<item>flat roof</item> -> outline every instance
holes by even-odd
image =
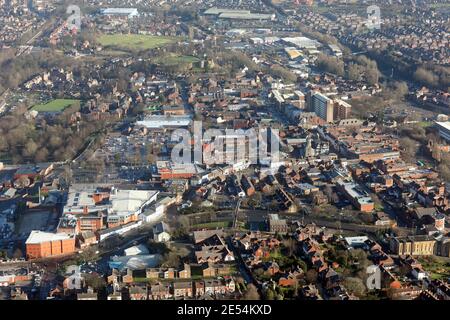
[[[441,127],[449,131],[450,131],[450,121],[442,122],[436,122],[438,121],[434,122],[440,127]]]
[[[45,232],[37,230],[33,230],[30,234],[25,243],[28,244],[37,244],[45,242],[49,242],[53,241],[70,239],[71,238],[68,234],[64,233],[55,233]]]
[[[191,116],[181,115],[154,115],[145,118],[144,120],[138,121],[136,123],[137,125],[141,125],[152,129],[168,127],[185,127],[189,126],[192,122]]]
[[[129,15],[137,15],[138,13],[138,12],[137,8],[107,8],[102,10],[102,13],[106,15],[115,15],[113,14],[122,15],[120,14]]]
[[[152,190],[119,190],[115,193],[112,193],[110,197],[114,214],[127,213],[133,213],[135,212],[148,201],[157,194],[160,192]]]
[[[224,13],[220,13],[218,17],[224,19],[231,19],[256,20],[260,20],[258,19],[265,20],[270,20],[273,16],[273,14],[250,13],[245,12],[222,12]]]
[[[238,13],[236,14],[250,13],[250,10],[234,9],[220,8],[214,7],[212,7],[204,11],[204,14],[214,15],[218,15],[222,13]]]

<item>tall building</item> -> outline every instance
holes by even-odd
[[[333,122],[334,118],[334,105],[333,100],[320,93],[316,93],[312,95],[311,100],[311,105],[313,110],[316,114],[317,116],[321,118],[327,122]]]
[[[352,106],[346,102],[343,101],[339,99],[335,99],[334,102],[334,119],[337,120],[341,120],[350,118]]]

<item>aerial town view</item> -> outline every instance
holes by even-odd
[[[0,0],[0,300],[171,300],[184,307],[177,314],[202,314],[201,318],[223,310],[189,310],[190,302],[221,300],[231,304],[224,314],[270,314],[270,300],[372,300],[450,300],[450,2],[446,0]],[[252,300],[254,309],[239,309],[237,303]]]

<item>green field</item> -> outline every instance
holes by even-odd
[[[173,55],[171,56],[162,58],[157,60],[157,62],[167,66],[181,64],[195,63],[200,61],[200,59],[196,57],[192,56],[181,56]]]
[[[71,99],[56,99],[44,104],[39,104],[32,107],[32,111],[33,110],[40,112],[60,112],[64,110],[66,108],[75,104],[79,102],[79,100]]]
[[[108,47],[113,47],[130,50],[143,50],[155,48],[163,46],[175,42],[179,39],[175,37],[155,36],[135,34],[115,34],[107,35],[102,35],[98,38],[98,42],[103,46]]]

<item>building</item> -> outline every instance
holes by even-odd
[[[187,115],[152,115],[147,117],[143,120],[135,122],[137,125],[145,127],[149,129],[167,129],[174,128],[172,129],[181,128],[186,128],[191,126],[192,122],[192,118]]]
[[[421,256],[426,255],[434,255],[435,249],[436,240],[430,237],[422,235],[417,236],[399,237],[395,237],[390,240],[390,249],[394,254],[401,255]]]
[[[336,185],[339,190],[345,194],[345,195],[351,202],[356,209],[365,212],[370,212],[374,210],[374,202],[365,190],[360,186],[352,182],[343,182],[341,179]]]
[[[102,10],[102,14],[105,16],[116,17],[123,17],[132,18],[138,16],[139,14],[138,10],[135,8],[108,8]]]
[[[169,227],[165,222],[161,222],[153,226],[153,235],[154,241],[159,242],[166,242],[170,240],[171,236],[169,232]]]
[[[333,122],[334,118],[334,105],[333,100],[320,93],[316,93],[312,95],[311,100],[311,108],[317,116],[324,120],[328,123]]]
[[[242,175],[241,179],[241,183],[242,187],[247,195],[248,196],[250,197],[251,196],[255,193],[255,189],[252,182],[244,175]]]
[[[138,221],[139,217],[145,207],[151,203],[156,201],[157,196],[159,192],[158,191],[140,190],[118,190],[114,189],[111,194],[110,198],[111,204],[111,208],[108,213],[107,222],[109,228],[127,224],[129,223]]]
[[[175,297],[192,297],[193,295],[193,286],[192,282],[175,282],[173,285],[174,298]]]
[[[69,235],[64,233],[51,233],[40,231],[32,231],[29,236],[25,243],[26,245],[26,255],[28,259],[33,259],[42,258],[64,254],[67,254],[75,252],[75,237]]]
[[[197,167],[191,163],[174,163],[167,161],[157,161],[157,169],[160,176],[161,180],[180,179],[189,179],[198,173]]]
[[[435,124],[439,132],[440,137],[448,142],[450,142],[450,121],[445,121],[447,122],[435,122]]]
[[[288,232],[288,228],[287,221],[284,219],[280,219],[278,215],[279,214],[269,214],[269,231],[271,232],[286,233]]]
[[[352,106],[350,104],[339,99],[335,99],[334,102],[334,119],[337,120],[341,120],[350,118]]]

